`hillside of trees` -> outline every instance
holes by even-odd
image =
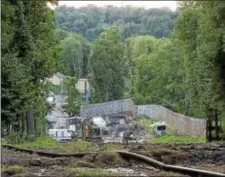
[[[119,25],[121,32],[121,38],[124,39],[134,35],[151,35],[157,38],[166,37],[170,36],[174,26],[173,21],[177,16],[179,12],[174,12],[167,8],[153,9],[147,9],[136,7],[129,6],[123,7],[105,6],[107,7],[98,7],[93,5],[89,5],[89,6],[77,8],[73,7],[61,6],[57,8],[56,13],[56,17],[57,23],[59,28],[66,31],[81,34],[86,40],[91,41],[97,39],[101,32],[112,27],[114,25]]]

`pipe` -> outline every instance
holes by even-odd
[[[88,154],[94,154],[96,153],[88,152],[90,153],[85,152],[77,153],[68,153],[64,154],[60,153],[55,153],[49,152],[37,151],[29,149],[21,148],[10,145],[2,145],[3,148],[12,149],[16,151],[18,151],[32,154],[36,154],[40,156],[53,157],[51,158],[64,157],[82,157]]]
[[[190,174],[194,176],[210,177],[218,177],[216,176],[220,177],[218,176],[222,177],[221,176],[225,177],[225,174],[213,172],[208,171],[204,170],[196,169],[185,167],[171,165],[167,165],[165,164],[163,169],[166,170],[174,171],[182,173],[185,172],[186,174]]]
[[[160,168],[161,169],[164,165],[165,164],[154,159],[150,158],[149,157],[134,153],[125,151],[114,151],[120,154],[121,156],[128,157],[128,158],[132,157],[145,162],[146,163],[151,164],[149,165],[153,166],[157,168]]]
[[[153,166],[157,167],[157,166],[161,169],[165,170],[166,171],[170,171],[179,172],[185,174],[189,174],[193,176],[197,176],[210,177],[214,176],[215,177],[225,177],[225,174],[213,172],[202,170],[191,168],[183,167],[179,166],[169,165],[163,163],[149,157],[134,153],[130,152],[122,151],[117,151],[117,153],[121,154],[123,156],[131,156],[138,160],[140,160],[145,162]]]

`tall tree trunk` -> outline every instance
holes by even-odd
[[[219,140],[219,131],[218,118],[218,112],[216,109],[215,114],[215,126],[216,138],[215,136],[216,140]]]
[[[188,115],[190,108],[190,103],[191,102],[187,101],[185,113],[186,117]]]
[[[32,110],[29,110],[27,114],[27,134],[30,136],[34,136],[35,134],[35,128],[34,115]]]
[[[207,109],[207,113],[206,117],[207,115],[206,128],[206,136],[207,142],[212,142],[212,109]]]
[[[22,119],[22,126],[21,127],[23,136],[26,132],[26,125],[25,116],[23,114]]]

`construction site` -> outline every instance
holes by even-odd
[[[2,66],[1,79],[1,177],[78,177],[169,176],[200,177],[225,177],[225,1],[93,1],[39,0],[2,0],[1,7],[2,30],[1,61]]]
[[[152,118],[152,124],[146,125],[139,120],[140,114],[143,116],[151,115],[151,117],[158,116],[157,109],[149,109],[143,110],[143,106],[138,108],[131,100],[121,100],[91,105],[82,106],[80,116],[72,117],[68,117],[64,110],[63,102],[57,101],[61,99],[56,97],[52,102],[53,108],[52,112],[47,116],[49,137],[53,140],[45,143],[45,148],[39,147],[35,144],[20,146],[2,145],[2,161],[3,171],[2,176],[17,176],[16,170],[22,171],[19,176],[47,176],[52,177],[71,176],[225,176],[225,143],[201,143],[197,144],[189,143],[175,143],[159,144],[151,142],[151,138],[164,136],[172,132],[178,135],[195,136],[205,136],[205,131],[201,126],[193,127],[192,134],[188,131],[181,130],[182,121],[177,126],[175,123],[171,129],[171,122],[164,119],[156,119]],[[173,113],[172,116],[179,116]],[[199,125],[204,124],[203,120]],[[9,169],[13,166],[16,169]],[[191,120],[186,120],[182,117],[186,122]]]

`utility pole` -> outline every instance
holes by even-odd
[[[64,101],[64,85],[63,81],[64,81],[63,77],[60,77],[60,89],[61,103],[65,102]]]

